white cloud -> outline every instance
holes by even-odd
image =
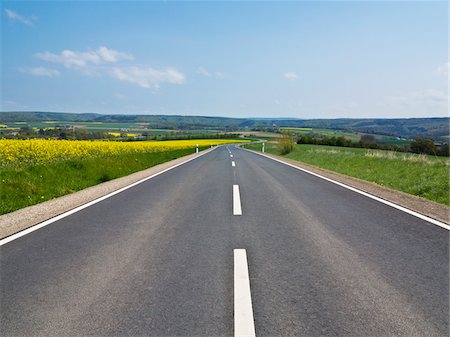
[[[68,68],[75,68],[82,69],[94,65],[98,65],[108,63],[115,63],[121,60],[133,60],[134,58],[131,54],[120,52],[103,46],[95,50],[91,50],[84,52],[68,50],[64,50],[58,54],[52,53],[48,51],[36,54],[36,57],[42,60],[63,65]]]
[[[299,78],[299,76],[294,72],[288,72],[284,74],[284,78],[288,80],[295,81],[293,80],[298,80]]]
[[[132,67],[122,68],[114,67],[112,70],[112,76],[119,80],[131,83],[136,84],[144,88],[151,88],[155,89],[159,88],[161,83],[181,84],[185,82],[185,76],[180,72],[172,68],[162,69],[164,70],[155,69],[150,67],[146,67],[130,66]]]
[[[7,17],[13,21],[16,21],[26,25],[31,26],[33,25],[33,22],[31,20],[24,16],[19,14],[18,13],[8,9],[5,9],[5,13]]]
[[[68,50],[64,50],[59,53],[45,52],[37,53],[35,56],[40,59],[49,62],[62,65],[67,68],[74,69],[88,75],[109,75],[118,80],[136,84],[144,88],[157,89],[162,83],[181,84],[185,82],[185,75],[173,68],[157,69],[151,67],[138,65],[123,65],[118,62],[125,60],[134,60],[133,55],[104,47],[102,46],[95,50],[80,51]],[[50,76],[50,73],[46,74],[43,67],[41,69],[34,71],[34,75]],[[116,95],[117,99],[122,100],[126,98],[121,95]],[[22,71],[31,73],[30,68]],[[57,75],[53,71],[52,75]]]
[[[132,60],[135,58],[130,54],[116,51],[116,50],[106,48],[106,47],[102,46],[97,50],[97,54],[106,62],[114,63],[119,61],[122,60]]]
[[[436,74],[446,77],[449,75],[450,63],[450,62],[448,62],[446,63],[441,65],[435,70]]]
[[[60,73],[58,70],[41,67],[35,67],[33,68],[19,68],[20,71],[34,76],[41,76],[52,77],[56,77],[60,75]]]

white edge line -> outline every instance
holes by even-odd
[[[252,306],[250,285],[246,249],[234,249],[234,336],[239,337],[243,336],[255,337],[255,331],[254,318]]]
[[[239,185],[233,185],[233,215],[242,215],[242,210],[240,196]]]
[[[217,147],[210,151],[201,153],[194,157],[172,166],[150,176],[144,178],[131,184],[121,188],[89,202],[65,212],[54,217],[32,226],[17,233],[11,235],[1,240],[0,241],[0,247],[10,242],[35,231],[50,224],[66,217],[95,204],[113,196],[137,185],[157,176],[175,168],[200,157],[216,149]]]
[[[371,194],[350,186],[345,184],[323,176],[308,170],[269,156],[258,152],[242,148],[242,149],[273,160],[299,170],[330,182],[365,196],[387,205],[409,214],[426,221],[450,231],[450,226],[442,222],[422,214],[407,208],[394,203]]]

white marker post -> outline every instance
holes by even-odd
[[[198,150],[198,144],[196,144],[195,154],[196,153],[200,152]]]
[[[265,150],[265,144],[263,141],[262,146],[262,151],[264,154]]]

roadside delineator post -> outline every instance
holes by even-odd
[[[262,146],[262,151],[264,154],[265,150],[265,144],[263,141]]]
[[[196,153],[198,153],[198,144],[196,144],[195,154]]]

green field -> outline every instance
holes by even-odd
[[[106,132],[116,132],[125,131],[139,133],[165,134],[173,130],[152,129],[148,123],[113,123],[91,122],[76,122],[54,121],[46,121],[44,122],[16,122],[3,124],[3,130],[15,130],[26,126],[34,128],[35,130],[42,129],[51,129],[59,127],[73,127],[89,131]]]
[[[415,195],[444,204],[449,205],[450,179],[449,181],[450,158],[377,150],[354,148],[347,148],[302,144],[295,146],[294,150],[285,157],[326,169],[368,181],[397,190]],[[266,149],[268,153],[278,154],[275,144],[266,144]],[[244,147],[260,151],[262,144],[249,144]]]
[[[338,130],[327,129],[311,128],[280,128],[283,130],[288,130],[294,133],[299,136],[303,136],[307,135],[312,136],[340,137],[344,137],[353,141],[359,141],[362,135],[366,134],[359,132],[354,132]],[[411,144],[409,140],[396,137],[383,135],[373,134],[377,142],[384,144],[402,145],[406,145]]]
[[[104,122],[80,122],[58,121],[45,121],[41,122],[6,122],[0,125],[0,130],[6,131],[11,130],[18,130],[24,127],[30,127],[35,130],[44,129],[50,129],[64,127],[73,127],[93,132],[125,132],[139,134],[143,134],[159,136],[169,135],[177,133],[186,133],[180,130],[175,130],[151,128],[150,123],[139,123],[135,122],[131,123],[123,122],[118,123]],[[219,131],[216,130],[196,129],[198,130],[190,130],[186,132],[192,134],[203,134],[217,132]]]

